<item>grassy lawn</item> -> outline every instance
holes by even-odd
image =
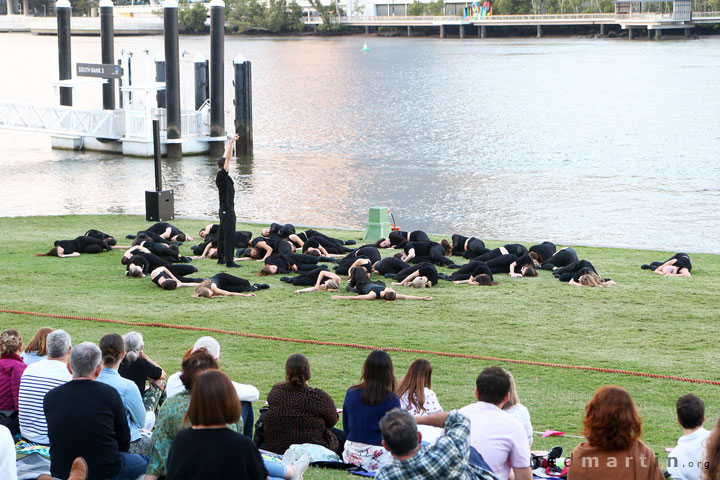
[[[665,278],[640,269],[641,263],[664,260],[674,253],[603,248],[575,247],[580,257],[591,261],[602,275],[616,280],[617,288],[579,288],[560,283],[548,271],[533,279],[514,279],[498,274],[496,287],[475,287],[444,282],[423,294],[433,295],[433,302],[334,302],[326,292],[297,295],[277,277],[257,278],[262,262],[246,262],[232,274],[272,285],[254,298],[235,297],[208,299],[192,299],[191,290],[161,291],[148,279],[126,278],[119,260],[123,251],[65,259],[32,256],[49,250],[54,240],[74,238],[92,227],[115,235],[121,244],[130,242],[121,238],[148,225],[140,216],[62,216],[46,217],[0,218],[0,307],[7,309],[117,319],[136,322],[162,322],[294,338],[451,352],[576,365],[586,365],[714,380],[720,379],[717,368],[720,351],[717,347],[720,256],[693,254],[693,278]],[[675,420],[674,401],[681,395],[692,391],[705,400],[708,429],[713,427],[720,412],[720,389],[715,386],[603,373],[501,363],[515,374],[521,402],[529,408],[535,431],[553,429],[579,436],[584,407],[596,388],[605,384],[620,384],[629,390],[637,403],[644,421],[644,440],[665,460],[664,447],[673,446],[680,432]],[[273,384],[283,379],[285,358],[296,351],[309,356],[313,374],[310,385],[326,390],[341,408],[346,387],[358,382],[366,350],[271,341],[216,334],[222,346],[220,365],[234,380],[258,386],[262,400]],[[433,388],[445,410],[459,408],[473,401],[474,378],[489,362],[427,355],[434,367]],[[27,342],[39,326],[67,329],[75,342],[94,341],[109,332],[126,333],[134,328],[85,321],[46,318],[0,313],[0,329],[17,328]],[[159,328],[137,328],[145,337],[146,351],[170,373],[178,371],[182,354],[203,333]],[[580,440],[552,438],[543,440],[537,434],[533,448],[544,449],[561,444],[568,452]],[[418,355],[392,352],[397,379]],[[194,236],[208,221],[179,219],[172,223]],[[214,260],[197,260],[198,276],[210,276],[221,270]],[[338,478],[346,474],[313,470],[305,474],[308,479]],[[337,237],[361,241],[361,231],[325,231]],[[238,224],[238,228],[259,232],[259,225]],[[491,248],[506,242],[491,241]],[[181,252],[189,255],[189,248],[183,245]]]

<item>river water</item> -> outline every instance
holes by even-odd
[[[369,206],[390,206],[400,227],[440,233],[460,232],[486,238],[620,246],[718,253],[720,189],[720,39],[639,41],[570,38],[458,40],[357,37],[331,38],[261,38],[229,37],[226,41],[226,125],[232,126],[232,59],[240,53],[253,62],[255,156],[232,163],[238,219],[343,227],[363,227]],[[47,134],[0,130],[0,216],[79,213],[144,213],[144,191],[154,187],[152,160],[86,152],[51,151]],[[57,73],[57,38],[1,33],[0,99],[22,102],[52,103],[53,95],[48,83]],[[163,163],[164,186],[174,189],[176,215],[210,218],[216,214],[215,160],[197,156]],[[133,50],[135,79],[144,79],[146,48],[152,57],[163,50],[162,37],[116,37],[116,50]],[[183,96],[191,104],[191,61],[196,52],[209,56],[209,37],[182,36],[187,83]],[[100,49],[98,37],[73,37],[73,61],[100,63]],[[77,106],[101,108],[100,87],[83,87],[74,95]],[[360,51],[366,41],[370,52]]]

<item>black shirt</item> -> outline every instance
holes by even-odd
[[[692,266],[688,255],[684,253],[679,253],[672,257],[676,259],[676,261],[673,265],[679,269],[686,268],[690,271],[692,270]]]
[[[518,260],[518,256],[511,254],[505,254],[492,259],[491,259],[486,262],[487,265],[490,269],[493,274],[504,273],[509,273],[510,269],[510,265],[514,262]]]
[[[100,382],[89,380],[74,380],[49,391],[43,399],[44,411],[47,421],[50,442],[51,472],[53,477],[68,478],[72,462],[81,455],[88,464],[88,480],[103,480],[115,476],[122,468],[122,461],[118,452],[127,452],[130,444],[130,434],[123,402],[118,392],[112,387]]]
[[[410,242],[405,245],[404,250],[407,255],[411,249],[415,249],[415,257],[425,257],[430,256],[430,251],[432,247],[439,244],[435,242]]]
[[[235,197],[234,183],[229,174],[224,168],[220,168],[216,176],[216,184],[219,194],[219,202],[220,208],[232,209],[234,206],[234,195]]]
[[[217,479],[264,480],[268,475],[261,454],[249,438],[227,428],[194,429],[188,428],[179,431],[176,435],[169,453],[167,463],[167,480],[202,480]]]
[[[154,365],[144,358],[139,358],[131,363],[124,358],[119,367],[119,374],[123,377],[132,381],[136,384],[140,392],[141,396],[145,393],[146,380],[149,378],[155,380],[159,380],[162,375],[162,369]]]
[[[534,245],[530,247],[529,252],[533,252],[537,253],[539,257],[538,260],[539,263],[543,263],[549,259],[554,255],[556,251],[556,247],[554,243],[550,242],[544,242],[538,245]]]
[[[372,265],[381,259],[381,255],[376,247],[372,245],[367,245],[357,249],[355,253],[355,257],[364,257],[369,259]]]
[[[71,253],[80,252],[81,248],[80,244],[75,240],[59,240],[54,242],[54,246],[58,246],[62,247],[66,255]]]

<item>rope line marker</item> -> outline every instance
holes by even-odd
[[[535,366],[616,374],[677,381],[691,383],[706,384],[720,386],[720,381],[633,371],[619,369],[576,365],[568,365],[555,363],[458,353],[396,347],[380,347],[360,344],[304,339],[298,339],[233,331],[221,329],[153,322],[134,322],[121,320],[45,313],[5,309],[0,309],[0,313],[78,320],[140,327],[163,328],[192,331],[206,332],[257,339],[284,342],[372,350],[381,349],[387,351],[431,355],[454,358],[463,358],[495,362]]]

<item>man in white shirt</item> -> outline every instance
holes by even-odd
[[[28,441],[40,444],[49,445],[50,443],[47,432],[47,424],[43,407],[43,401],[47,392],[73,379],[67,365],[71,349],[71,336],[63,330],[56,330],[47,335],[46,343],[48,354],[48,358],[32,364],[25,369],[21,378],[18,401],[19,413],[19,420],[21,435]]]
[[[500,480],[507,480],[512,469],[516,480],[531,480],[530,451],[526,433],[522,424],[502,409],[510,395],[510,379],[508,374],[499,366],[491,366],[483,370],[476,380],[475,398],[479,401],[463,408],[458,411],[470,419],[470,445],[479,452]]]
[[[220,352],[220,346],[217,340],[209,336],[205,336],[197,340],[194,345],[192,351],[193,352],[201,348],[205,348],[212,357],[219,362]],[[253,402],[259,400],[259,390],[255,387],[251,385],[242,384],[232,381],[233,385],[240,401],[244,401]],[[169,398],[185,390],[185,388],[180,379],[181,372],[176,372],[168,378],[166,386],[166,395]]]
[[[707,440],[711,432],[703,428],[705,407],[703,401],[693,394],[688,394],[679,398],[676,403],[677,422],[681,425],[683,435],[679,439],[677,445],[668,456],[667,463],[667,471],[674,480],[700,480],[701,474],[704,469],[704,454]]]

